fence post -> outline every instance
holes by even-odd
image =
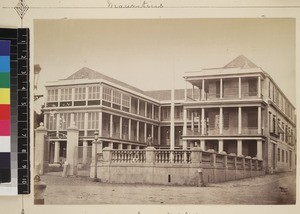
[[[112,152],[110,148],[109,147],[105,147],[103,150],[103,162],[107,163],[111,163],[112,153],[110,152]]]
[[[155,161],[155,150],[157,150],[153,147],[148,147],[145,149],[146,153],[146,163],[153,164]]]
[[[41,175],[43,175],[45,172],[45,150],[45,137],[47,133],[47,129],[45,128],[43,123],[40,123],[40,125],[35,131],[35,169],[39,171],[36,171],[36,174]]]
[[[77,167],[76,163],[77,163],[78,154],[76,154],[76,147],[78,147],[79,133],[79,131],[74,122],[73,123],[67,130],[67,152],[66,163],[67,161],[69,163],[69,167],[67,169],[67,175],[76,175],[77,173]]]
[[[196,165],[194,164],[200,165],[200,164],[202,161],[202,151],[200,147],[195,147],[191,148],[191,164]]]

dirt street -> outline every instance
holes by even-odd
[[[94,183],[89,178],[84,176],[63,178],[60,173],[50,173],[40,178],[48,185],[45,194],[45,204],[257,204],[294,204],[296,200],[296,182],[295,173],[283,173],[254,178],[215,184],[210,184],[206,187],[163,186],[153,185],[134,185],[114,184]]]

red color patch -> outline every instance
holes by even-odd
[[[10,105],[0,105],[0,120],[10,120],[11,116],[10,115]]]

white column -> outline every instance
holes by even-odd
[[[152,104],[152,119],[154,119],[154,104]]]
[[[161,128],[162,127],[158,126],[158,145],[162,144],[161,143]]]
[[[140,100],[138,99],[137,98],[138,103],[137,101],[137,112],[138,116],[140,113],[140,109],[139,108],[140,104]]]
[[[113,135],[113,116],[111,113],[110,118],[110,137],[114,136]]]
[[[99,116],[98,122],[99,136],[102,136],[102,119],[103,115],[102,111],[100,111],[98,116]]]
[[[74,119],[74,113],[71,113],[70,120],[70,126],[73,126],[71,125],[76,124],[76,121]],[[67,128],[68,128],[68,127],[67,126]]]
[[[120,125],[119,129],[120,133],[119,134],[119,138],[122,139],[123,137],[123,133],[122,135],[123,131],[122,129],[123,127],[123,120],[121,116],[120,117],[120,122],[119,127]]]
[[[205,126],[205,110],[203,107],[201,110],[201,121],[202,125],[201,130],[201,134],[204,135],[205,133],[205,128],[204,130]]]
[[[241,107],[238,107],[238,134],[241,134],[242,132],[242,111]]]
[[[191,119],[192,117],[191,126],[191,130],[194,131],[194,112],[191,112]]]
[[[194,85],[192,85],[192,98],[194,101]]]
[[[54,147],[54,163],[59,163],[59,156],[60,146],[58,145],[60,145],[58,141],[56,141]]]
[[[260,159],[261,161],[262,157],[262,140],[257,140],[257,159]],[[277,156],[276,157],[277,159]]]
[[[109,142],[108,147],[111,149],[113,149],[113,142]]]
[[[89,103],[87,102],[88,100],[89,91],[89,88],[90,87],[86,86],[86,91],[85,95],[86,105]]]
[[[144,141],[147,142],[147,124],[145,121],[144,126]]]
[[[199,114],[199,117],[198,117],[198,131],[200,135],[200,132],[201,132],[201,118],[200,118],[200,114]],[[200,112],[199,112],[200,113]]]
[[[183,136],[186,136],[187,134],[187,110],[188,109],[184,108],[183,113],[183,123],[184,121],[183,128]]]
[[[84,136],[87,136],[88,122],[88,114],[86,111],[84,114]]]
[[[153,140],[154,138],[154,125],[151,125],[151,136]]]
[[[145,100],[144,104],[145,102],[145,117],[147,118],[148,117],[147,112],[147,102]]]
[[[100,84],[100,105],[102,105],[103,93],[103,84]]]
[[[224,151],[224,144],[223,140],[219,140],[218,143],[218,151],[219,153],[223,151]]]
[[[239,77],[238,80],[238,92],[239,94],[238,95],[240,99],[241,97],[241,77]]]
[[[130,145],[127,145],[127,149],[130,150],[132,149],[132,145],[128,144]]]
[[[258,87],[257,93],[259,94],[257,94],[258,98],[261,98],[261,78],[262,77],[258,76],[258,85],[257,83]]]
[[[72,95],[71,93],[72,105],[73,105],[75,98],[75,88],[72,88],[71,91]]]
[[[123,144],[121,143],[118,144],[118,149],[121,149],[119,150],[123,149]]]
[[[258,134],[261,134],[262,128],[262,119],[261,110],[261,106],[259,106],[258,109]]]
[[[58,112],[56,115],[56,136],[59,137],[60,122],[60,116]]]
[[[131,140],[131,123],[132,123],[130,118],[128,121],[128,139]]]
[[[61,89],[59,87],[58,92],[58,97],[57,101],[60,102],[61,98]],[[46,98],[46,100],[47,100],[47,99]],[[58,104],[58,106],[59,106],[59,105]]]
[[[224,98],[223,97],[223,80],[224,79],[220,78],[220,99]]]
[[[86,165],[87,163],[88,149],[87,151],[88,143],[85,139],[83,142],[83,152],[82,161],[83,165]]]
[[[220,107],[220,111],[219,115],[220,113],[219,118],[219,129],[221,136],[223,133],[223,109],[224,108]]]
[[[139,143],[139,121],[137,121],[137,140]]]
[[[111,108],[113,105],[113,91],[115,90],[111,89]]]
[[[242,155],[242,140],[237,140],[237,153],[238,157],[240,155]]]
[[[204,152],[205,150],[205,140],[200,140],[200,147]]]
[[[43,123],[45,128],[47,128],[47,119],[50,115],[51,114],[46,114],[45,112],[44,117]]]
[[[203,78],[202,80],[202,91],[201,100],[205,100],[205,82]]]

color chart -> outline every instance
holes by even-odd
[[[10,138],[11,134],[10,125],[11,117],[10,110],[11,112],[10,105],[10,41],[4,40],[0,40],[0,183],[7,183],[11,181],[11,174],[10,170],[11,166],[11,160],[10,155],[11,147]]]
[[[29,134],[29,76],[29,29],[20,28],[18,29],[0,29],[0,69],[0,137],[0,195],[5,195],[30,194],[30,165],[29,161],[30,157],[30,151],[29,147],[30,143]]]

